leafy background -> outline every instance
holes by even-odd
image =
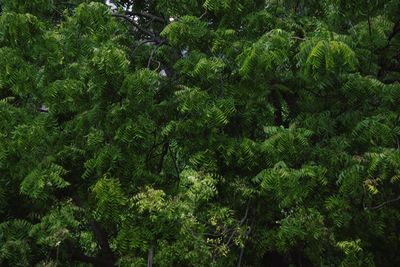
[[[201,0],[114,1],[111,7],[100,1],[2,0],[0,7],[0,266],[396,266],[400,264],[399,252],[400,110],[400,19],[400,4],[399,0],[357,1],[326,0],[318,1]]]

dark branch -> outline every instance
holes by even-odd
[[[275,90],[271,93],[270,97],[272,104],[273,105],[275,110],[274,113],[274,124],[280,126],[278,125],[283,125],[282,107],[280,94]]]
[[[85,255],[85,254],[78,250],[72,247],[71,246],[70,252],[71,250],[71,258],[73,261],[77,261],[82,262],[94,264],[94,265],[98,266],[102,264],[101,260],[98,258]]]
[[[398,20],[393,27],[392,31],[388,37],[387,40],[387,44],[386,46],[382,48],[382,50],[386,50],[391,46],[391,42],[394,37],[399,33],[400,33],[400,20]],[[380,68],[377,75],[378,79],[383,80],[384,77],[388,67],[387,60],[382,60],[384,61],[380,64]]]
[[[66,241],[67,250],[68,250],[72,261],[76,261],[80,262],[89,263],[93,265],[93,266],[110,267],[115,266],[113,262],[111,262],[103,257],[99,256],[89,256],[85,254],[73,244],[71,240],[67,240],[69,241]]]
[[[391,33],[388,37],[388,43],[392,42],[391,41],[394,37],[396,35],[399,33],[400,33],[400,20],[398,20],[395,24]]]
[[[90,225],[94,233],[96,239],[100,247],[101,251],[101,256],[106,258],[113,262],[115,262],[114,256],[109,244],[106,232],[105,232],[97,222],[91,219],[90,224]]]
[[[125,14],[132,16],[136,16],[143,17],[149,19],[153,21],[156,21],[162,23],[166,23],[166,21],[162,18],[152,14],[146,12],[132,11],[125,11]]]
[[[120,14],[112,14],[112,16],[124,19],[125,20],[132,24],[137,30],[148,36],[152,37],[156,37],[158,35],[155,33],[145,29],[142,27],[137,23],[130,17],[126,15]]]

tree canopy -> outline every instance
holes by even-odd
[[[51,0],[1,0],[0,6],[0,266],[239,266],[400,266],[400,16],[400,0],[309,0],[121,0],[117,1]]]

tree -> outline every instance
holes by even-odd
[[[400,0],[344,1],[161,0],[153,1],[121,0],[106,4],[101,1],[2,0],[0,8],[0,266],[395,266],[400,264],[399,252],[400,112]]]

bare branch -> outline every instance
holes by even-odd
[[[400,200],[400,194],[399,196],[395,198],[384,202],[376,206],[370,207],[365,207],[366,210],[372,210],[379,209],[386,205]]]
[[[199,17],[200,21],[207,13],[207,10],[205,10],[205,12]]]
[[[150,247],[148,254],[148,260],[147,267],[152,267],[153,265],[153,260],[154,252],[153,247]]]
[[[244,252],[244,245],[241,249],[239,259],[237,266],[238,267],[242,266],[241,265],[242,259]]]
[[[245,240],[242,248],[241,249],[239,259],[237,265],[237,267],[240,267],[241,265],[244,252],[245,246],[246,241],[250,234],[253,229],[255,222],[255,210],[253,206],[253,211],[252,222],[248,229],[247,230],[244,237]]]
[[[147,67],[147,68],[151,68],[150,67],[154,54],[159,48],[161,44],[160,44],[156,46],[152,51],[148,60]]]
[[[303,41],[308,40],[306,38],[302,38],[297,36],[289,37],[292,39]]]

